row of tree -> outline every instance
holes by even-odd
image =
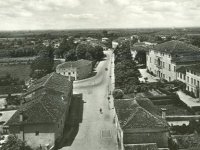
[[[130,46],[128,41],[125,41],[119,48],[118,46],[114,52],[115,54],[115,74],[116,78],[115,82],[116,84],[116,88],[121,89],[123,90],[125,94],[132,93],[136,90],[136,88],[139,83],[139,77],[141,76],[139,71],[137,67],[135,62],[132,60],[132,56],[130,50]]]

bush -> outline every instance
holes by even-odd
[[[122,99],[124,95],[124,92],[120,89],[115,89],[112,94],[113,94],[114,99]]]

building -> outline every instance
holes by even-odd
[[[33,148],[37,148],[41,146],[50,148],[50,147],[54,146],[55,142],[61,138],[63,133],[64,125],[66,117],[67,109],[67,108],[64,104],[62,96],[58,94],[53,94],[50,92],[46,92],[41,95],[35,96],[31,98],[31,100],[23,104],[11,118],[7,123],[8,124],[10,133],[17,135],[18,138],[22,140],[27,142],[27,144]]]
[[[33,148],[42,147],[49,147],[54,146],[57,141],[61,138],[63,133],[64,125],[66,123],[70,108],[70,102],[71,104],[73,86],[72,82],[68,81],[68,78],[59,74],[55,73],[51,73],[33,82],[33,84],[28,88],[27,92],[23,96],[20,107],[8,121],[6,124],[9,128],[10,133],[18,136],[18,138],[24,141]]]
[[[128,144],[136,144],[136,145],[152,143],[156,144],[158,148],[167,148],[168,146],[169,131],[169,127],[166,121],[162,118],[161,117],[151,113],[139,105],[136,101],[137,100],[129,99],[124,99],[120,100],[114,100],[114,103],[117,115],[115,118],[115,123],[118,129],[118,138],[120,142],[121,140],[121,144],[127,145]]]
[[[150,49],[146,56],[147,58],[147,69],[154,74],[159,77],[168,81],[176,80],[177,79],[176,72],[177,69],[183,66],[187,66],[192,64],[200,62],[200,53],[199,48],[185,43],[184,42],[172,40],[172,41],[167,42],[160,44],[157,45]]]
[[[61,64],[57,66],[56,71],[58,73],[64,76],[66,76],[70,79],[68,80],[80,80],[86,78],[90,76],[92,72],[92,61],[81,59],[82,60],[73,61],[69,61]]]
[[[200,64],[194,64],[196,65],[185,66],[187,67],[182,67],[177,70],[177,79],[181,81],[186,84],[186,90],[192,92],[193,92],[196,97],[199,97],[200,88],[199,90],[200,84]]]
[[[112,48],[115,49],[116,49],[119,44],[117,41],[112,41]]]

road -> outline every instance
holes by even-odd
[[[111,80],[112,76],[110,75],[114,73],[113,64],[112,50],[104,52],[107,56],[106,60],[100,62],[96,70],[97,72],[96,76],[85,80],[79,81],[74,82],[74,93],[83,93],[83,100],[85,101],[84,105],[83,114],[83,120],[79,127],[79,131],[75,139],[70,147],[64,147],[60,150],[118,150],[117,137],[117,131],[113,122],[114,115],[113,104],[113,99],[110,95],[110,90],[114,89],[114,84],[111,82],[115,80],[113,79]],[[103,113],[101,115],[99,109],[102,108]],[[108,95],[111,98],[108,101]],[[105,68],[109,68],[106,72]]]

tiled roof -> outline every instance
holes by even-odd
[[[196,64],[194,65],[186,66],[185,68],[189,70],[193,71],[197,73],[200,73],[200,64]]]
[[[186,74],[186,67],[183,66],[179,68],[175,71],[185,74]]]
[[[57,66],[58,69],[67,68],[71,68],[69,67],[76,68],[87,65],[92,63],[92,62],[88,60],[80,59],[81,60],[73,61],[69,61],[61,64]]]
[[[124,145],[125,149],[126,150],[158,150],[157,144],[155,143],[146,143],[142,144],[126,144]]]
[[[33,92],[39,90],[37,89],[45,88],[54,89],[55,91],[64,92],[62,93],[67,93],[71,91],[73,86],[73,83],[72,82],[68,80],[68,77],[60,75],[60,74],[54,72],[45,76],[40,79],[37,80],[29,87],[27,92],[26,95]]]
[[[179,53],[188,52],[199,51],[199,48],[190,44],[186,44],[186,43],[180,41],[172,40],[173,41],[169,41],[161,44],[156,45],[154,48],[155,50],[171,53],[177,53],[181,52]]]
[[[199,63],[200,61],[200,52],[194,52],[190,53],[182,54],[177,57],[172,57],[172,62],[181,63],[185,63],[189,62],[194,63],[192,64]]]
[[[134,100],[115,100],[114,103],[119,121],[122,128],[123,129],[143,128],[148,128],[152,129],[159,128],[168,128],[168,125],[166,121],[156,115],[154,115],[149,112],[143,108]]]
[[[34,96],[32,100],[28,102],[23,104],[15,113],[7,123],[7,125],[19,125],[20,123],[20,113],[23,112],[24,119],[23,123],[26,124],[45,123],[53,123],[55,122],[62,117],[65,112],[66,108],[66,107],[60,94],[57,94],[45,93],[35,97]]]

